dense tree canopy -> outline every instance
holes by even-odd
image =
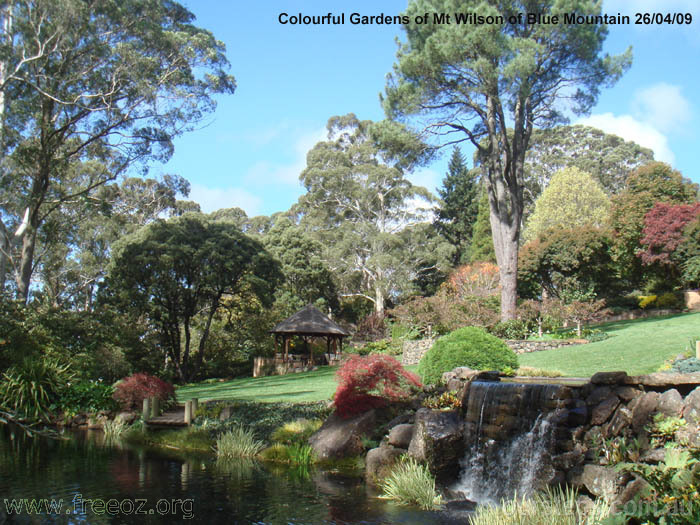
[[[197,374],[202,364],[212,321],[218,309],[224,306],[226,298],[244,293],[250,294],[267,306],[271,305],[274,288],[282,277],[277,263],[264,249],[260,243],[246,236],[230,223],[211,220],[200,214],[187,214],[167,221],[159,220],[148,225],[120,241],[110,264],[105,290],[109,300],[131,311],[145,315],[160,331],[162,344],[179,378],[185,381]],[[193,339],[195,323],[198,327],[199,341],[195,348]]]
[[[645,278],[645,272],[640,259],[637,255],[641,248],[640,244],[644,225],[644,217],[657,201],[672,204],[691,204],[697,201],[697,185],[685,180],[680,173],[664,163],[654,162],[638,168],[628,176],[625,190],[612,199],[610,224],[613,231],[613,253],[618,269],[618,273],[629,282],[631,286],[639,285]]]
[[[78,221],[81,217],[80,204],[100,186],[113,179],[135,163],[168,158],[172,151],[171,139],[194,124],[215,107],[214,93],[232,93],[236,84],[226,72],[228,66],[223,45],[212,34],[193,25],[194,15],[177,2],[128,0],[16,0],[0,4],[0,21],[6,31],[0,39],[1,144],[5,158],[0,167],[2,179],[0,186],[0,284],[5,284],[7,271],[14,272],[18,298],[26,301],[35,264],[35,248],[40,229],[59,210],[64,213],[69,205],[77,204],[68,214]]]
[[[394,119],[417,115],[424,117],[425,131],[437,134],[441,140],[450,143],[468,140],[476,147],[479,161],[483,165],[491,212],[490,218],[496,256],[501,274],[503,320],[515,318],[516,300],[517,254],[523,208],[524,168],[525,158],[535,125],[545,127],[562,122],[561,104],[564,93],[576,113],[587,112],[596,100],[600,87],[614,83],[631,62],[631,51],[615,58],[602,54],[602,46],[607,33],[606,25],[582,24],[414,24],[415,16],[428,12],[474,12],[481,15],[506,16],[524,12],[535,12],[552,15],[575,11],[581,14],[599,14],[602,5],[592,0],[544,0],[532,1],[508,0],[496,4],[473,0],[415,0],[410,3],[405,13],[411,22],[405,26],[406,40],[400,47],[393,73],[389,76],[384,103],[387,114]]]
[[[469,258],[469,249],[477,216],[479,204],[479,188],[477,170],[469,170],[459,148],[455,146],[448,167],[448,172],[438,192],[441,202],[436,212],[434,224],[438,232],[455,247],[453,263],[467,262]]]
[[[534,212],[529,218],[523,233],[523,240],[528,241],[533,240],[546,230],[554,228],[569,228],[586,225],[601,227],[607,223],[610,204],[610,200],[601,187],[590,174],[582,171],[575,167],[562,169],[553,176],[549,184],[536,201]]]
[[[302,224],[325,246],[324,260],[341,281],[342,292],[346,295],[361,295],[374,304],[375,313],[383,313],[387,298],[414,282],[418,275],[430,271],[447,260],[449,246],[439,240],[428,224],[424,224],[428,217],[431,195],[426,189],[412,185],[404,175],[401,165],[393,161],[392,153],[376,143],[372,134],[373,122],[359,120],[353,115],[331,118],[328,123],[329,140],[317,144],[307,155],[307,166],[299,177],[308,192],[300,198],[299,208],[303,214]]]
[[[568,303],[574,301],[586,301],[614,291],[616,278],[610,251],[610,238],[604,231],[588,226],[569,229],[557,229],[545,231],[535,240],[525,245],[520,252],[519,273],[519,289],[522,297],[539,298],[544,290],[549,297],[556,297]]]
[[[653,152],[634,143],[592,127],[580,125],[573,125],[534,130],[526,157],[524,194],[525,218],[531,213],[536,199],[544,190],[555,173],[567,167],[575,167],[592,175],[609,196],[623,191],[628,174],[639,166],[650,163],[654,160]]]

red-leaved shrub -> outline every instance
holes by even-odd
[[[342,365],[336,374],[339,384],[334,397],[335,411],[342,417],[346,418],[386,404],[387,402],[405,399],[410,395],[412,389],[422,386],[417,375],[405,370],[395,358],[387,355],[371,355],[367,356],[353,356]]]
[[[144,373],[136,373],[124,379],[115,387],[115,391],[112,397],[126,410],[139,410],[142,406],[144,398],[158,397],[163,404],[175,399],[175,391],[172,385],[154,376]]]

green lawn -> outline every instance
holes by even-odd
[[[257,378],[240,378],[223,382],[201,383],[196,385],[177,388],[177,396],[179,403],[195,397],[202,401],[211,399],[222,400],[241,400],[261,402],[299,402],[327,400],[334,394],[337,384],[335,378],[336,367],[321,367],[316,371],[290,374],[282,376],[272,376]]]
[[[664,361],[684,352],[691,338],[700,339],[700,313],[692,313],[669,316],[661,318],[650,318],[632,321],[624,321],[604,324],[597,327],[609,334],[610,338],[599,342],[547,351],[530,353],[519,356],[520,365],[560,371],[568,376],[585,377],[599,371],[610,371],[623,370],[632,376],[657,371]]]
[[[684,351],[691,338],[700,338],[700,312],[666,317],[608,323],[598,327],[611,336],[608,340],[595,343],[521,355],[519,359],[521,365],[564,372],[565,376],[586,377],[598,371],[625,370],[628,374],[637,375],[656,371],[665,361]],[[335,367],[322,367],[317,371],[259,378],[241,378],[223,382],[209,382],[178,388],[177,397],[180,402],[196,397],[201,400],[237,400],[263,402],[300,402],[330,400],[336,388]],[[410,366],[409,370],[415,371],[416,366]]]

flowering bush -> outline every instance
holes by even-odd
[[[477,262],[460,266],[453,271],[449,277],[447,283],[448,287],[455,295],[461,299],[473,296],[486,297],[500,293],[500,277],[498,265],[488,262]]]
[[[407,398],[411,392],[412,388],[419,388],[421,384],[418,377],[414,374],[403,369],[399,362],[393,357],[386,355],[371,355],[369,356],[354,356],[347,360],[337,372],[339,384],[334,397],[336,412],[342,417],[346,418],[386,404],[389,401],[396,401]]]
[[[144,399],[151,397],[158,397],[165,404],[175,400],[175,394],[174,387],[170,384],[154,376],[144,373],[137,373],[124,379],[116,385],[113,397],[125,410],[136,409],[140,409]]]

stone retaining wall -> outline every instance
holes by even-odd
[[[418,364],[423,356],[432,346],[434,342],[434,339],[424,339],[422,340],[415,340],[405,341],[403,344],[403,349],[402,353],[401,364],[405,366]]]
[[[575,339],[571,340],[547,340],[543,341],[521,340],[506,340],[505,343],[517,354],[521,354],[554,349],[562,347],[583,344],[587,343],[588,341],[581,339]]]
[[[572,340],[551,340],[543,341],[521,340],[507,340],[504,342],[518,354],[554,349],[562,347],[587,343],[587,341],[582,339],[576,339]],[[404,341],[401,364],[405,366],[418,364],[422,357],[432,346],[435,340],[432,339]]]

